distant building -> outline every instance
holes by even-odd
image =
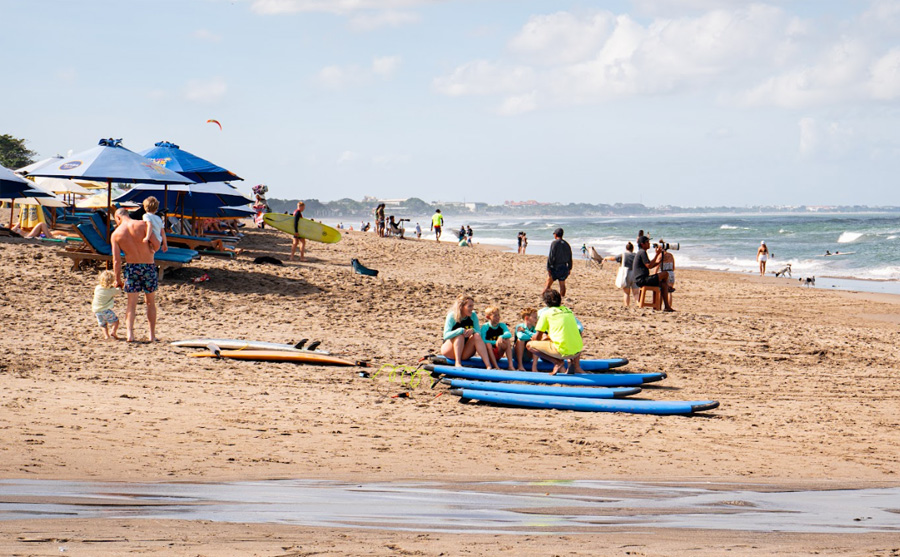
[[[476,212],[480,210],[484,210],[488,205],[487,203],[471,202],[461,202],[439,201],[434,201],[430,204],[442,210],[452,209],[459,210],[466,210],[470,212]]]
[[[505,206],[513,207],[528,206],[542,206],[549,205],[549,203],[543,202],[537,202],[536,200],[516,201],[510,201],[508,200],[504,202]]]

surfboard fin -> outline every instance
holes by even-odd
[[[308,342],[308,339],[302,339],[294,345],[294,349],[302,350],[304,345]]]
[[[439,374],[435,376],[435,380],[432,383],[430,389],[434,389],[437,384],[440,383],[445,376],[444,374]]]
[[[310,343],[306,349],[310,351],[314,350],[320,345],[322,341],[315,341],[311,343]]]
[[[211,342],[207,344],[207,348],[218,358],[222,357],[221,356],[221,349],[215,343]]]

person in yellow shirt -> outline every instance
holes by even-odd
[[[559,292],[551,289],[544,292],[542,298],[547,307],[538,314],[538,318],[535,328],[536,332],[532,338],[526,345],[526,349],[533,354],[533,358],[542,358],[554,364],[551,374],[555,375],[559,372],[565,370],[565,361],[570,361],[569,369],[564,373],[582,373],[580,366],[580,357],[583,350],[583,342],[576,318],[570,309],[561,305],[561,297]]]
[[[432,223],[431,228],[435,233],[436,241],[439,242],[444,221],[440,210],[438,209],[432,217]]]

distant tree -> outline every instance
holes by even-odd
[[[8,134],[0,135],[0,165],[12,169],[14,169],[29,165],[34,162],[33,157],[38,154],[25,147],[26,140],[22,139],[16,138]]]

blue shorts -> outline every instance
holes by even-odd
[[[112,309],[108,309],[95,313],[99,326],[104,327],[109,324],[113,324],[118,322],[118,318]]]
[[[127,293],[154,293],[158,288],[158,279],[157,268],[155,264],[137,263],[125,263],[123,267],[124,283],[123,291]]]
[[[550,277],[554,280],[564,281],[568,278],[570,271],[569,267],[566,265],[560,265],[553,267],[548,270]]]

